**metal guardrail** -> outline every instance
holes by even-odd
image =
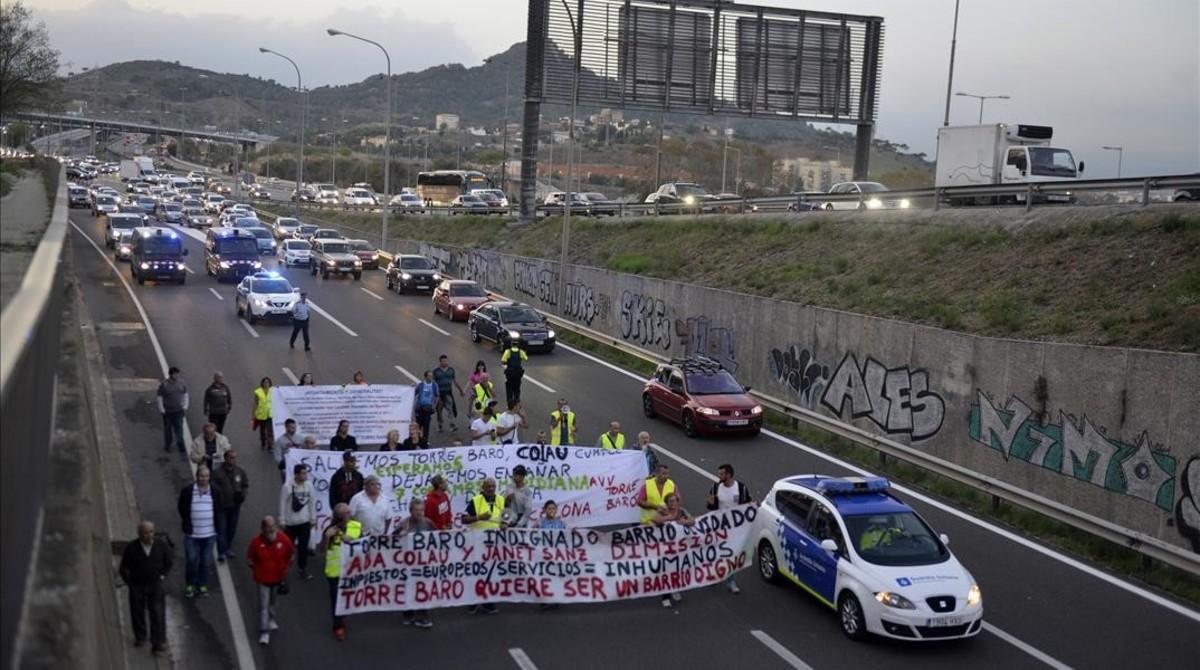
[[[1083,531],[1137,551],[1150,558],[1200,576],[1200,555],[1138,531],[1132,530],[992,477],[975,472],[963,466],[931,456],[919,450],[860,428],[792,404],[756,390],[749,393],[766,407],[791,418],[953,481],[1043,515]],[[550,313],[538,310],[554,327],[567,330],[645,361],[656,364],[666,362],[667,358],[629,344],[619,339]],[[506,301],[510,298],[489,290],[489,295]],[[381,260],[391,261],[391,255],[381,251]]]

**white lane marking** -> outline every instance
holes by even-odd
[[[299,384],[299,379],[296,374],[287,367],[283,367],[282,370],[284,374],[288,377],[292,384],[297,385]]]
[[[720,481],[718,477],[658,444],[653,444],[652,449],[655,453],[666,455],[705,478],[714,482]]]
[[[1106,573],[1071,557],[1064,555],[960,510],[903,486],[892,484],[893,489],[1013,542],[1110,584],[1127,592],[1192,620],[1200,622],[1200,613]],[[860,475],[871,476],[871,472],[764,428],[762,433],[784,444],[806,452],[816,457]],[[641,382],[644,378],[590,354],[560,342],[558,346],[616,372]]]
[[[339,321],[326,311],[320,307],[310,299],[308,302],[309,306],[315,311],[330,321],[352,337],[358,337],[357,333]]]
[[[419,318],[418,321],[421,323],[445,336],[449,336],[452,334],[447,331],[435,325],[423,318]]]
[[[555,389],[554,389],[543,383],[535,379],[526,373],[524,376],[524,380],[529,382],[549,393],[554,394],[556,393]]]
[[[194,270],[189,266],[185,264],[184,268],[188,273],[192,274],[196,274]]]
[[[982,625],[983,629],[993,634],[1050,667],[1059,670],[1071,670],[1071,666],[1063,663],[1036,648],[1005,632],[993,625],[985,621]]]
[[[219,301],[223,301],[225,299],[214,289],[216,288],[209,287],[208,289]]]
[[[237,603],[234,583],[227,564],[219,562],[217,571],[222,598],[233,637],[238,666],[242,670],[254,670],[255,664],[241,610]],[[105,252],[81,229],[74,222],[68,221],[73,228],[91,245],[114,272],[133,302],[145,326],[160,366],[161,373],[165,379],[169,368],[166,357],[145,309],[131,286]],[[184,434],[192,435],[184,418]],[[196,464],[188,459],[190,468],[194,476]]]
[[[787,664],[792,668],[796,670],[812,670],[812,667],[798,657],[768,634],[760,630],[751,630],[750,634],[769,649],[777,655]]]
[[[240,318],[238,318],[238,322],[246,329],[251,336],[255,338],[259,338],[260,336],[254,328],[248,323]]]
[[[377,294],[369,289],[365,287],[360,287],[360,291],[361,290],[376,299],[382,301],[386,299],[384,297]]]
[[[508,651],[510,655],[517,665],[520,670],[537,670],[537,666],[533,662],[529,656],[520,648],[510,648]]]
[[[395,365],[394,368],[408,378],[415,384],[420,382],[420,379],[406,369],[399,365]]]

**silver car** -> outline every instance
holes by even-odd
[[[258,249],[260,254],[275,254],[277,246],[277,244],[271,231],[263,227],[252,227],[247,229],[256,237]]]

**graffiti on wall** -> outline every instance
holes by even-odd
[[[570,318],[590,326],[596,318],[607,319],[610,309],[609,299],[607,295],[596,293],[591,286],[581,283],[567,283],[566,288],[566,301],[561,311],[565,317]]]
[[[447,248],[434,246],[423,243],[420,246],[421,253],[431,260],[435,269],[444,274],[453,275],[457,274],[456,268],[452,267],[453,260],[451,251]]]
[[[708,317],[702,315],[675,320],[675,330],[685,356],[702,355],[715,359],[727,370],[734,372],[738,370],[736,332],[731,328],[712,326]]]
[[[558,274],[549,268],[542,268],[540,263],[514,259],[513,264],[514,271],[513,282],[514,290],[530,298],[538,300],[547,305],[557,305],[557,292]]]
[[[475,281],[487,290],[496,291],[502,291],[504,284],[504,270],[499,256],[495,252],[476,250],[462,251],[458,256],[457,274],[463,279]]]
[[[945,404],[942,398],[928,388],[928,373],[924,370],[911,370],[907,367],[889,368],[869,356],[861,368],[854,354],[847,353],[831,377],[821,397],[821,403],[834,414],[842,418],[847,411],[852,418],[868,418],[888,434],[907,434],[915,441],[924,440],[936,434],[941,428],[945,413]]]
[[[664,301],[647,294],[634,293],[625,289],[621,296],[620,331],[623,339],[640,346],[667,351],[671,348],[672,321],[668,314],[668,309]]]
[[[814,409],[830,379],[830,371],[828,366],[819,364],[814,353],[804,348],[798,349],[793,345],[784,350],[772,349],[769,355],[768,363],[771,374],[778,382],[786,386],[799,396],[802,405],[809,409]]]
[[[1107,437],[1104,427],[1095,425],[1086,415],[1078,419],[1060,410],[1058,423],[1038,421],[1032,408],[1020,398],[1013,396],[1005,404],[996,404],[983,390],[977,390],[977,400],[970,409],[968,434],[971,440],[998,451],[1008,460],[1017,459],[1116,492],[1144,500],[1170,512],[1174,499],[1176,459],[1151,442],[1145,430],[1134,445]]]
[[[1176,506],[1176,524],[1180,534],[1190,541],[1193,552],[1200,553],[1200,455],[1189,459],[1180,478],[1182,494]]]

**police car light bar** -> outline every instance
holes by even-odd
[[[847,477],[824,479],[817,483],[816,487],[819,492],[832,495],[840,495],[860,493],[875,493],[887,491],[890,486],[889,480],[882,477]]]

